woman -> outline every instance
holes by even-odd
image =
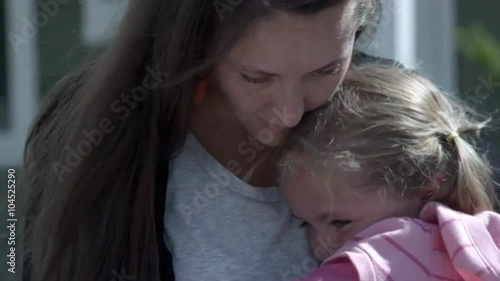
[[[376,16],[378,4],[377,0],[262,0],[256,1],[132,0],[115,40],[96,60],[60,81],[41,110],[27,141],[25,179],[30,191],[26,240],[28,280],[174,280],[174,273],[177,280],[285,280],[308,272],[290,269],[290,263],[303,268],[310,255],[302,233],[291,218],[289,211],[276,189],[275,157],[274,150],[286,137],[288,129],[296,125],[304,112],[315,109],[324,103],[342,80],[351,62],[354,41]],[[255,268],[262,274],[256,277]]]

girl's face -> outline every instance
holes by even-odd
[[[354,191],[344,184],[330,186],[334,190],[321,186],[315,186],[311,174],[301,167],[292,175],[283,179],[280,187],[291,208],[294,215],[302,222],[301,226],[307,229],[310,245],[316,257],[322,261],[331,255],[341,246],[361,231],[376,222],[392,217],[418,217],[421,206],[421,200],[410,200],[397,196],[392,195],[383,196],[378,192],[373,190],[361,191]]]
[[[232,50],[215,68],[211,78],[230,113],[238,119],[248,132],[264,144],[273,146],[281,144],[287,134],[288,129],[295,126],[305,112],[315,109],[326,102],[344,77],[349,66],[354,44],[355,1],[346,1],[315,15],[295,15],[287,13],[280,13],[251,25],[240,41]]]

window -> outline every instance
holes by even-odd
[[[57,81],[81,62],[88,50],[82,44],[80,39],[81,27],[81,1],[61,1],[69,3],[60,4],[58,8],[51,9],[58,12],[47,12],[50,10],[41,4],[48,1],[44,0],[38,0],[37,12],[49,14],[49,18],[46,24],[39,27],[38,48],[38,62],[40,77],[39,92],[40,100],[47,95],[47,94]]]

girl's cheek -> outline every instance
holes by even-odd
[[[355,237],[359,234],[358,233],[363,229],[358,226],[355,226],[353,227],[344,233],[344,243],[351,240],[356,240],[359,238]]]

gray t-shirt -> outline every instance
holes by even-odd
[[[253,187],[242,181],[213,158],[201,145],[193,135],[189,134],[183,150],[172,162],[168,183],[166,209],[164,218],[166,227],[164,239],[173,256],[174,272],[178,281],[224,281],[228,280],[247,281],[265,280],[284,281],[302,276],[316,268],[317,264],[308,246],[306,234],[293,217],[278,189],[274,187],[262,188]]]

